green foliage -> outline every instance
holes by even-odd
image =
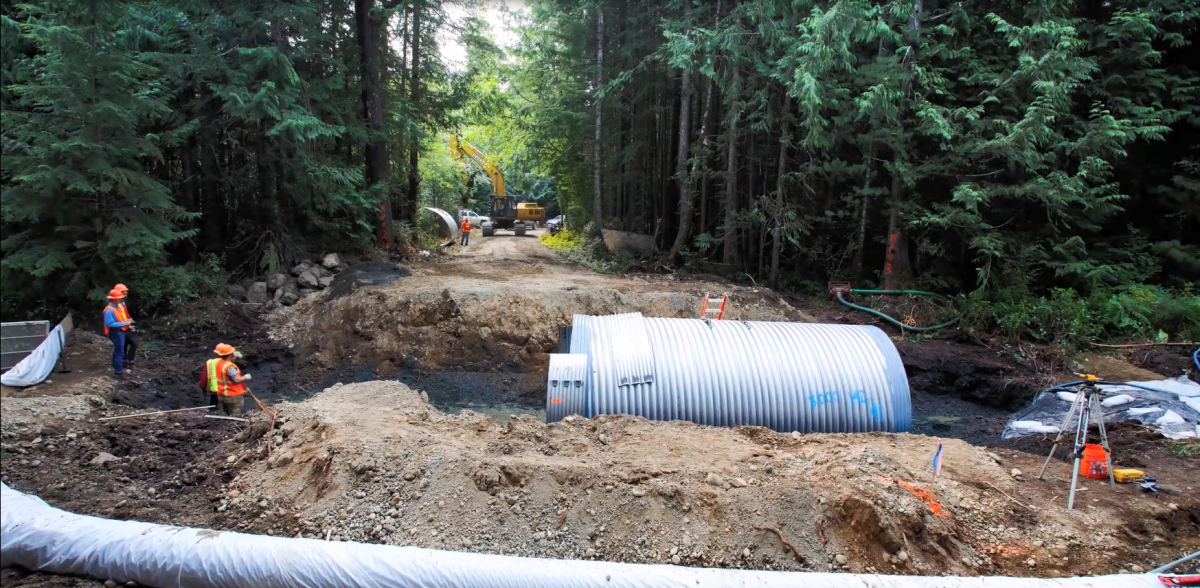
[[[140,43],[152,41],[146,16],[129,6],[115,3],[59,3],[54,12],[22,7],[19,41],[30,47],[33,56],[22,58],[14,66],[14,82],[6,87],[2,118],[4,149],[0,174],[4,179],[0,194],[4,228],[2,265],[7,278],[22,286],[58,288],[78,297],[102,286],[94,279],[121,275],[127,267],[164,264],[167,246],[196,234],[184,225],[195,216],[173,202],[168,187],[148,170],[162,159],[162,138],[140,127],[167,114],[169,96],[158,82],[152,60],[138,51]],[[14,32],[16,21],[6,20],[6,27]]]
[[[229,280],[228,274],[222,267],[219,259],[212,255],[204,255],[200,262],[166,266],[132,267],[124,275],[128,276],[126,283],[134,294],[138,308],[175,307],[196,299],[223,295]],[[107,291],[101,292],[97,290],[90,297],[98,307],[103,305]]]
[[[530,144],[543,146],[543,170],[561,186],[564,208],[591,219],[592,201],[601,200],[605,226],[656,235],[660,247],[676,241],[680,182],[692,204],[687,262],[716,262],[728,273],[763,282],[779,251],[778,283],[795,285],[847,279],[860,284],[883,279],[884,266],[898,265],[897,284],[964,292],[976,321],[1014,336],[1077,343],[1091,337],[1156,337],[1160,328],[1174,337],[1194,336],[1194,297],[1182,290],[1200,277],[1200,151],[1200,60],[1192,45],[1200,20],[1200,5],[1183,0],[1150,7],[1126,0],[1104,3],[1037,2],[923,3],[877,0],[756,0],[721,2],[532,1],[511,83],[520,101],[512,116]],[[604,88],[592,89],[598,13],[609,15],[605,44]],[[593,143],[604,146],[601,193],[591,187]],[[692,81],[691,121],[681,120],[684,79]],[[684,162],[676,150],[680,128],[692,141]],[[597,129],[591,112],[599,99],[604,125]]]
[[[626,256],[612,254],[593,236],[590,227],[584,227],[575,231],[564,229],[553,235],[545,233],[539,236],[540,242],[558,254],[571,261],[598,272],[603,273],[617,273],[625,271],[633,264],[634,260]]]
[[[117,281],[141,290],[140,308],[174,304],[212,290],[226,272],[243,275],[274,271],[320,251],[350,251],[372,245],[381,194],[364,186],[366,132],[359,44],[353,3],[318,0],[311,2],[198,3],[187,0],[136,2],[129,0],[35,0],[0,5],[0,135],[4,156],[0,162],[0,257],[5,315],[89,307]],[[436,31],[451,28],[438,0],[421,2],[420,100],[411,100],[413,3],[375,3],[378,11],[393,11],[389,32],[407,43],[383,42],[379,58],[388,69],[384,123],[391,149],[391,187],[403,219],[415,221],[415,208],[407,197],[409,149],[451,125],[451,114],[465,106],[471,80],[481,75],[477,64],[466,72],[450,72],[437,52]],[[464,32],[474,53],[487,54],[476,23]]]
[[[1167,445],[1167,450],[1170,454],[1178,457],[1193,458],[1200,458],[1200,439],[1182,439],[1169,441]]]
[[[1154,286],[1135,285],[1113,290],[1097,290],[1085,299],[1072,289],[1058,288],[1052,290],[1049,296],[1035,297],[1021,287],[1001,288],[989,291],[975,291],[964,299],[963,320],[966,325],[997,331],[1012,339],[1024,339],[1058,344],[1066,348],[1082,348],[1091,340],[1155,340],[1162,339],[1192,341],[1200,339],[1200,297],[1190,289],[1173,292]]]

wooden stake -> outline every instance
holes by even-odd
[[[1174,346],[1193,347],[1198,344],[1194,342],[1150,342],[1152,343],[1132,344],[1109,344],[1091,343],[1092,346],[1106,348],[1134,348],[1156,346]]]
[[[113,417],[106,417],[98,419],[98,421],[106,421],[130,418],[156,415],[181,412],[186,411],[207,409],[211,411],[214,407],[210,405],[208,406],[196,407],[144,413],[125,415]]]
[[[214,419],[224,420],[228,420],[240,422],[249,422],[248,419],[236,417],[215,415],[205,415],[205,418]]]

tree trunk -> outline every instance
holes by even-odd
[[[217,180],[217,156],[218,142],[215,134],[219,132],[215,124],[201,129],[199,143],[201,178],[200,186],[201,192],[202,232],[205,252],[220,255],[223,249],[224,204]]]
[[[421,95],[420,74],[421,51],[420,46],[422,26],[421,1],[413,3],[412,12],[412,39],[411,43],[412,55],[410,90],[410,105],[419,116]],[[417,209],[419,197],[419,158],[420,138],[414,135],[411,139],[408,184],[408,197],[404,213],[404,218],[411,226],[415,226]]]
[[[197,144],[195,134],[182,141],[180,148],[181,171],[182,175],[181,182],[183,187],[186,210],[190,213],[202,212],[199,196],[199,190],[197,185],[196,158]],[[199,249],[195,239],[188,239],[184,245],[188,261],[199,261]],[[188,222],[191,229],[201,229],[201,224],[199,218]]]
[[[397,96],[407,96],[409,86],[408,79],[410,74],[408,66],[409,60],[409,31],[411,20],[409,8],[405,7],[402,11],[399,27],[395,33],[401,40],[401,47],[399,55],[399,61],[395,74]],[[406,125],[395,125],[394,131],[395,137],[393,144],[394,152],[389,154],[390,165],[395,165],[397,169],[404,170],[408,155],[407,144],[408,137]],[[403,216],[405,209],[407,187],[402,188],[389,180],[389,199],[393,207],[399,206]],[[465,201],[461,208],[467,208]]]
[[[695,145],[697,160],[697,165],[692,171],[699,176],[700,188],[700,232],[707,232],[709,228],[708,217],[708,202],[711,183],[707,173],[709,160],[708,153],[708,142],[710,141],[713,127],[712,121],[714,112],[714,84],[712,78],[706,78],[705,103],[699,137]]]
[[[725,229],[723,237],[723,260],[725,264],[740,265],[741,260],[739,242],[739,233],[735,225],[735,216],[738,209],[738,120],[740,109],[736,102],[740,99],[740,69],[735,65],[732,72],[733,80],[731,87],[730,98],[729,124],[726,134],[728,142],[727,156],[725,214]]]
[[[908,246],[907,238],[904,231],[901,210],[903,190],[903,182],[898,172],[894,172],[892,177],[891,196],[891,208],[889,220],[889,233],[887,255],[884,271],[883,289],[888,290],[901,289],[903,284],[907,283],[911,276],[911,268],[909,263]]]
[[[375,0],[355,0],[355,10],[362,79],[362,101],[368,136],[365,151],[365,172],[367,189],[378,202],[379,220],[377,231],[385,252],[389,252],[392,244],[392,212],[387,183],[389,170],[386,137],[384,131],[384,118],[381,75],[381,59],[383,23],[374,11]]]
[[[787,150],[790,139],[790,133],[788,116],[791,106],[791,98],[785,89],[780,121],[781,129],[781,136],[776,186],[777,190],[773,233],[769,280],[769,286],[774,289],[778,284],[779,261],[782,247],[782,225],[786,215],[788,199],[786,194],[785,185]]]
[[[900,170],[903,154],[903,150],[894,150],[893,162],[887,257],[884,269],[883,288],[889,290],[900,288],[912,280],[908,241],[904,228],[901,213],[904,185]],[[919,39],[921,24],[920,16],[923,9],[923,0],[915,0],[910,12],[908,22],[909,46],[902,63],[905,71],[909,78],[906,85],[906,95],[912,95],[912,79],[911,72]],[[897,136],[904,137],[903,117],[911,109],[901,108],[898,113],[899,123]]]
[[[857,247],[853,263],[853,278],[859,278],[862,274],[867,236],[871,185],[874,177],[875,163],[875,140],[871,139],[866,165],[863,195],[860,200],[860,221],[857,238]]]
[[[692,120],[691,106],[693,90],[690,70],[685,68],[681,75],[681,95],[679,121],[679,132],[677,148],[676,175],[679,193],[679,229],[670,253],[670,261],[677,264],[682,261],[682,251],[686,246],[692,230],[693,204],[691,194],[691,177],[688,166],[688,160],[691,152],[690,141],[690,128]]]
[[[743,199],[739,197],[739,209],[750,209],[751,205],[756,201],[758,176],[756,172],[757,155],[757,135],[749,132],[746,137],[746,144],[744,148],[745,156],[744,156],[746,172],[747,198]],[[740,249],[743,273],[750,274],[753,255],[760,255],[761,251],[755,245],[755,239],[750,227],[746,226],[741,233],[741,245]]]
[[[596,39],[596,68],[594,78],[594,94],[593,98],[594,112],[593,175],[593,196],[594,235],[599,239],[604,239],[602,234],[604,213],[603,206],[603,187],[602,110],[600,92],[603,87],[603,78],[604,37],[605,35],[603,10],[597,10]]]

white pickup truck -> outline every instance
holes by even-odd
[[[459,223],[461,223],[464,217],[469,218],[472,225],[474,227],[482,226],[484,221],[491,222],[490,216],[480,215],[470,210],[463,209],[458,211],[456,217]]]

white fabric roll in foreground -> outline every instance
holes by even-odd
[[[389,546],[271,537],[106,519],[73,514],[51,507],[39,498],[0,485],[0,566],[18,565],[30,569],[126,582],[132,580],[143,586],[193,588],[419,588],[511,587],[516,588],[694,588],[698,587],[779,588],[1161,588],[1154,575],[1130,575],[1061,579],[1038,579],[995,577],[932,577],[752,571],[523,558]]]
[[[53,370],[63,349],[64,330],[61,324],[53,329],[36,349],[9,370],[0,375],[0,383],[8,386],[21,387],[33,386],[45,380]]]

